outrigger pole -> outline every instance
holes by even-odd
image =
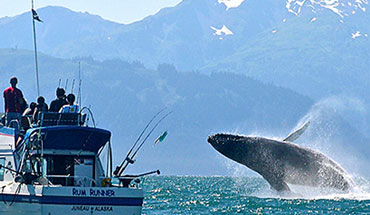
[[[36,12],[34,8],[34,0],[32,0],[32,7],[31,12],[33,24],[33,31],[34,43],[34,47],[35,65],[36,79],[37,91],[37,95],[40,96],[39,79],[38,64],[37,49],[36,34],[35,19],[41,22],[41,21]]]

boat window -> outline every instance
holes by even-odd
[[[75,156],[68,156],[55,155],[51,156],[45,156],[45,160],[43,168],[43,173],[46,169],[47,178],[54,184],[59,184],[65,186],[84,186],[87,184],[89,184],[94,177],[94,162],[93,157]]]
[[[4,168],[1,168],[0,171],[0,181],[3,181],[4,179]],[[0,165],[3,166],[5,165],[5,158],[0,158]]]
[[[74,184],[78,186],[87,186],[85,185],[91,186],[91,180],[93,177],[93,165],[94,163],[92,158],[79,158],[74,160],[74,176],[75,176],[74,180]]]
[[[50,181],[54,184],[58,184],[66,186],[70,186],[73,185],[73,178],[69,178],[74,175],[73,174],[74,170],[73,167],[73,157],[69,156],[68,156],[54,155],[56,156],[51,156],[46,158],[47,160],[47,174],[49,178]]]

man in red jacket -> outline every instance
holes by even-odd
[[[16,88],[18,81],[16,77],[12,77],[10,80],[11,87],[5,89],[3,95],[4,95],[4,99],[6,118],[6,125],[9,126],[10,122],[13,120],[18,120],[19,123],[21,119],[22,109],[22,108],[25,104],[25,100],[23,96],[22,92],[20,89]]]

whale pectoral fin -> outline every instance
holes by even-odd
[[[288,191],[290,191],[290,189],[288,185],[281,179],[272,178],[268,178],[264,177],[269,184],[270,184],[271,188],[279,192]]]
[[[276,181],[278,182],[270,183],[270,184],[272,188],[279,192],[288,191],[290,191],[290,189],[288,185],[283,181]]]
[[[300,127],[296,130],[291,133],[284,139],[283,140],[283,141],[288,142],[292,142],[299,138],[305,131],[309,126],[310,124],[310,120],[309,120],[303,124],[304,125]]]

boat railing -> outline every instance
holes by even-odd
[[[83,112],[75,113],[66,113],[48,112],[44,112],[38,115],[38,117],[34,122],[31,115],[22,116],[19,122],[17,119],[13,120],[6,126],[5,119],[5,114],[0,112],[0,127],[10,127],[16,129],[20,131],[26,131],[30,128],[38,127],[57,126],[65,125],[76,126],[85,126],[88,120],[88,114],[90,114],[93,120],[92,112],[87,108],[82,110],[88,109],[88,113],[81,113]]]
[[[19,121],[16,119],[11,120],[8,124],[7,126],[5,118],[6,114],[4,113],[0,113],[0,127],[8,127],[18,129],[20,129],[21,125]]]
[[[28,129],[37,127],[58,126],[64,125],[75,126],[84,126],[86,122],[87,118],[87,113],[62,113],[46,112],[40,114],[37,120],[33,123],[32,116],[22,116],[18,122],[18,119],[14,119],[6,125],[5,122],[5,117],[4,119],[5,114],[0,113],[0,127],[7,127],[15,129],[16,133],[20,132],[20,134],[25,134]]]
[[[46,113],[42,113],[36,123],[36,125],[41,126],[39,127],[53,126],[64,125],[81,126],[85,123],[86,119],[86,114],[76,113],[58,113],[44,112]]]
[[[10,121],[8,125],[8,127],[18,129],[18,132],[21,128],[21,125],[19,121],[16,119],[14,119]]]
[[[48,175],[45,177],[49,180],[54,184],[61,184],[65,186],[73,186],[86,187],[90,187],[94,185],[96,186],[97,184],[96,180],[95,180],[92,178],[85,176],[79,176],[61,175]],[[60,182],[65,182],[63,183]]]

